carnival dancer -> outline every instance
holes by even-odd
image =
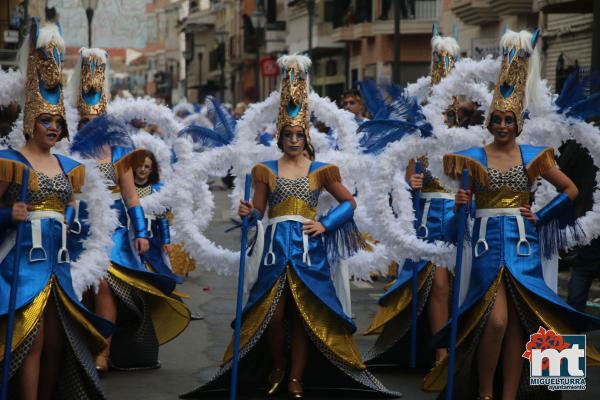
[[[447,353],[445,349],[437,349],[434,356],[429,349],[429,337],[441,329],[447,323],[450,286],[450,275],[446,266],[440,266],[425,260],[417,262],[406,260],[395,281],[378,301],[380,306],[365,335],[379,334],[377,341],[364,357],[368,365],[388,365],[407,364],[410,351],[410,334],[411,324],[417,323],[419,365],[429,369],[433,361],[441,360]],[[449,243],[454,242],[455,230],[454,196],[428,169],[428,156],[422,156],[417,159],[424,171],[416,172],[416,161],[412,160],[407,167],[406,179],[413,191],[420,191],[419,211],[415,214],[422,216],[416,229],[418,237],[428,241],[443,241]],[[448,75],[461,52],[454,37],[440,37],[434,25],[434,33],[431,41],[432,53],[431,84],[435,85]],[[414,267],[418,269],[417,315],[411,315],[412,290],[411,285]],[[457,98],[446,112],[445,121],[449,127],[457,126]],[[402,100],[406,109],[415,109],[418,105],[412,105],[413,100],[400,95],[396,101]],[[419,115],[425,120],[420,111],[412,114],[412,123],[420,124],[414,119]],[[421,313],[427,309],[427,320]]]
[[[578,194],[577,186],[556,166],[553,148],[518,144],[516,139],[524,128],[526,108],[535,109],[536,93],[539,83],[539,54],[535,47],[539,33],[507,31],[500,40],[502,60],[500,73],[486,121],[487,128],[493,137],[492,143],[444,156],[444,170],[450,177],[459,177],[466,167],[471,182],[469,190],[458,190],[456,204],[465,205],[475,195],[476,217],[471,237],[473,259],[470,284],[466,298],[459,310],[454,398],[504,399],[525,398],[550,398],[551,394],[541,386],[529,385],[529,372],[522,365],[527,362],[522,356],[527,338],[541,327],[563,334],[600,329],[600,319],[582,313],[567,305],[544,281],[543,266],[549,256],[560,248],[567,228],[575,229],[572,203]],[[537,213],[531,212],[532,192],[539,178],[546,180],[558,190],[559,194]],[[423,383],[424,390],[443,390],[446,383],[448,362],[446,357],[427,376]],[[588,362],[600,360],[597,351],[589,345],[587,351]]]
[[[61,140],[68,137],[62,87],[62,68],[65,45],[58,25],[40,27],[37,19],[32,19],[31,32],[22,49],[22,70],[26,75],[23,133],[27,142],[21,149],[0,150],[0,291],[1,359],[5,354],[5,337],[13,268],[20,247],[19,272],[16,307],[16,322],[13,335],[10,369],[12,396],[23,399],[105,399],[94,365],[93,354],[97,354],[107,347],[105,338],[112,333],[113,325],[89,311],[80,301],[74,290],[67,241],[68,226],[72,223],[74,196],[84,184],[84,166],[69,157],[51,153],[52,148]],[[23,224],[23,240],[15,244],[16,224]],[[20,200],[21,185],[28,183],[26,202]],[[29,182],[22,181],[25,169],[29,169]]]
[[[179,284],[183,282],[182,278],[174,274],[171,268],[171,263],[169,257],[173,249],[170,237],[170,228],[167,213],[157,215],[146,215],[147,225],[149,233],[149,249],[144,255],[147,267],[153,272],[168,276],[174,280]],[[163,187],[160,181],[160,168],[155,156],[151,151],[145,151],[145,157],[142,162],[134,167],[134,178],[137,195],[140,199],[158,191]]]
[[[98,168],[105,178],[107,187],[112,193],[114,198],[113,208],[118,209],[119,226],[113,233],[113,246],[110,256],[111,264],[106,278],[101,281],[94,302],[96,313],[118,325],[115,335],[109,339],[109,346],[96,360],[96,368],[104,373],[111,367],[119,370],[159,368],[158,347],[178,336],[188,325],[190,318],[189,309],[178,299],[170,295],[176,286],[176,279],[149,271],[144,264],[143,254],[149,249],[149,233],[146,226],[146,219],[136,191],[132,167],[147,156],[143,149],[135,149],[124,123],[106,114],[109,93],[107,83],[108,54],[104,50],[82,48],[70,88],[72,101],[79,112],[81,128],[73,140],[71,151],[96,160]],[[79,216],[86,212],[80,209]]]
[[[242,318],[239,373],[239,387],[246,390],[264,388],[270,396],[285,385],[292,398],[303,398],[303,387],[359,390],[371,395],[398,396],[388,390],[366,370],[352,335],[356,328],[350,317],[344,313],[333,286],[328,259],[356,251],[363,243],[353,220],[354,198],[342,184],[338,166],[307,159],[302,151],[313,152],[309,134],[308,73],[311,61],[305,56],[283,56],[279,61],[283,74],[279,112],[277,123],[277,144],[284,154],[280,159],[259,163],[253,169],[254,196],[252,203],[241,201],[238,214],[259,221],[267,210],[269,221],[265,234],[264,251],[253,249],[261,257],[257,281],[252,285]],[[199,398],[216,391],[228,390],[229,385],[233,345],[229,344],[219,373],[209,382],[181,398]],[[319,195],[324,189],[332,194],[341,204],[324,217],[315,222]],[[291,346],[286,346],[286,333],[290,335]],[[285,320],[290,322],[290,330],[286,332]]]

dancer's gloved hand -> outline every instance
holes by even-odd
[[[22,202],[17,202],[13,204],[12,209],[11,217],[14,222],[19,222],[24,221],[28,218],[27,217],[28,212],[26,203]]]
[[[459,189],[456,194],[455,197],[455,203],[457,206],[466,205],[470,202],[472,193],[472,191],[470,190]]]
[[[137,238],[136,237],[135,242],[136,251],[141,255],[147,252],[149,248],[149,242],[147,239],[143,238]]]
[[[420,173],[421,174],[415,174],[411,175],[409,185],[410,183],[410,187],[414,190],[422,189],[423,185],[423,182],[424,174]]]

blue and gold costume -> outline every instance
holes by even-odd
[[[466,299],[459,310],[459,328],[457,344],[457,364],[465,368],[457,368],[455,387],[466,397],[469,390],[475,390],[477,385],[459,384],[472,380],[472,368],[476,368],[477,363],[469,361],[474,357],[479,339],[488,316],[492,309],[497,288],[503,280],[509,288],[510,296],[517,307],[525,332],[535,333],[540,325],[561,334],[571,334],[600,328],[599,319],[575,310],[550,289],[544,281],[542,266],[543,262],[537,228],[532,222],[521,217],[519,206],[531,203],[531,188],[539,176],[556,166],[552,148],[520,145],[522,163],[505,172],[488,167],[485,149],[480,146],[444,157],[445,171],[452,176],[459,176],[463,168],[467,168],[474,182],[474,191],[476,207],[476,218],[472,235],[472,253],[473,257],[470,284]],[[447,358],[432,370],[424,382],[425,390],[443,390],[447,376]],[[594,347],[588,347],[588,362],[597,363],[600,359]]]
[[[65,339],[62,362],[54,394],[58,399],[105,399],[95,368],[92,354],[98,354],[108,346],[105,337],[111,336],[114,325],[92,313],[81,302],[74,291],[67,237],[72,214],[71,202],[75,193],[80,191],[85,179],[84,166],[66,156],[54,155],[62,171],[53,176],[37,171],[18,150],[0,150],[0,180],[5,188],[0,203],[0,360],[5,356],[5,342],[11,289],[16,291],[15,322],[11,347],[10,378],[14,377],[31,350],[38,335],[45,335],[43,320],[46,306],[56,307]],[[37,19],[32,18],[28,49],[26,75],[23,133],[28,138],[33,138],[35,124],[40,116],[47,114],[65,119],[62,84],[62,68],[65,48],[60,28],[53,24],[41,28]],[[17,242],[17,226],[12,219],[12,206],[21,200],[25,170],[30,173],[25,191],[28,214],[26,221],[20,222],[23,235],[21,242]],[[18,288],[11,288],[15,263],[19,265]],[[59,140],[68,136],[67,124],[63,122]]]
[[[310,362],[304,377],[305,387],[335,387],[375,392],[392,395],[379,381],[366,370],[352,334],[357,329],[351,318],[344,313],[333,286],[325,241],[320,237],[311,237],[303,233],[303,221],[316,219],[319,195],[328,183],[342,181],[337,166],[316,161],[311,164],[308,176],[297,179],[287,179],[278,176],[277,160],[257,164],[252,171],[253,182],[262,182],[269,187],[268,204],[269,225],[265,232],[264,248],[257,280],[251,288],[248,300],[243,312],[240,347],[240,387],[256,387],[263,381],[269,367],[264,333],[284,291],[289,289],[311,339]],[[206,392],[228,388],[233,347],[231,343],[224,356],[221,368],[213,380],[183,398],[195,398]]]
[[[417,325],[419,353],[419,363],[429,367],[433,360],[433,355],[429,350],[428,338],[432,333],[423,311],[428,303],[437,266],[426,260],[415,262],[407,259],[396,279],[379,300],[380,307],[364,335],[379,334],[376,343],[365,355],[366,365],[395,365],[409,362],[406,357],[410,352],[410,327],[413,320],[411,313],[413,268],[417,268],[418,274],[418,293],[416,321]],[[433,241],[443,241],[449,243],[455,241],[456,229],[454,207],[454,195],[444,188],[434,176],[426,169],[421,194],[420,209],[418,215],[422,216],[417,227],[417,235],[424,240]],[[427,164],[426,157],[420,157],[420,161],[426,168]]]
[[[367,365],[386,365],[409,364],[406,356],[410,354],[410,328],[413,323],[417,325],[419,364],[429,367],[433,360],[433,353],[429,347],[429,338],[432,333],[426,314],[421,313],[428,305],[437,266],[425,260],[419,261],[406,260],[397,277],[379,300],[380,306],[365,335],[379,334],[377,341],[365,356]],[[429,241],[454,242],[456,231],[454,208],[454,194],[442,186],[438,179],[432,175],[428,168],[428,156],[421,156],[418,160],[423,169],[423,183],[418,204],[419,210],[415,210],[415,214],[421,216],[416,227],[417,237]],[[432,42],[432,61],[431,78],[432,86],[437,84],[450,73],[454,66],[460,50],[454,38],[440,36],[434,23]],[[411,314],[413,272],[416,267],[418,276],[417,309],[416,315]],[[446,113],[449,126],[456,124],[456,97]],[[411,118],[418,118],[416,113]]]
[[[0,155],[0,180],[10,183],[0,202],[10,211],[12,204],[18,201],[24,168],[31,169],[27,203],[29,212],[28,219],[24,224],[24,239],[16,245],[21,247],[19,279],[16,308],[17,315],[13,339],[11,365],[11,376],[17,371],[40,331],[40,322],[49,299],[53,299],[58,308],[69,345],[64,359],[70,366],[86,372],[77,375],[80,382],[66,383],[72,376],[59,378],[59,388],[62,398],[77,398],[77,384],[87,388],[86,395],[90,398],[104,398],[101,387],[94,369],[94,362],[90,352],[97,354],[107,345],[105,338],[112,334],[113,324],[92,313],[82,305],[73,288],[66,237],[68,228],[65,224],[65,211],[72,198],[73,192],[78,191],[83,184],[84,167],[68,157],[56,155],[63,172],[53,177],[33,169],[27,160],[16,150],[1,150]],[[0,357],[4,355],[4,339],[15,252],[15,226],[9,221],[3,220],[2,239],[0,246],[0,292],[4,294],[0,299],[0,320],[2,336],[0,346]]]
[[[184,280],[181,277],[174,274],[171,268],[171,262],[169,256],[164,253],[163,246],[167,244],[171,244],[168,213],[157,215],[146,215],[147,224],[150,235],[149,239],[150,245],[150,249],[143,255],[148,268],[152,271],[169,277],[179,284]],[[136,191],[140,199],[159,191],[162,187],[162,183],[156,183],[143,186],[136,186]]]
[[[341,181],[339,169],[334,165],[313,161],[306,176],[294,180],[279,176],[278,160],[260,162],[252,170],[253,183],[267,186],[268,225],[264,233],[264,249],[253,248],[254,255],[260,257],[256,282],[252,284],[247,302],[242,313],[238,385],[243,390],[260,388],[267,380],[271,362],[265,333],[271,322],[282,296],[297,310],[308,337],[308,365],[303,372],[302,385],[306,388],[314,387],[356,390],[378,395],[397,397],[397,393],[390,392],[366,369],[352,335],[356,328],[351,318],[344,313],[332,281],[329,261],[354,252],[366,245],[354,223],[352,201],[344,201],[319,220],[325,229],[323,234],[313,237],[303,232],[303,222],[316,219],[320,194],[325,188]],[[280,59],[283,75],[277,130],[279,136],[285,126],[298,126],[302,128],[306,142],[310,144],[307,71],[311,60],[302,56],[285,56]],[[211,381],[191,392],[180,396],[184,398],[201,398],[211,392],[229,390],[233,352],[233,340],[225,353],[220,370]],[[263,217],[256,210],[252,215],[255,220]]]
[[[176,283],[174,276],[169,276],[148,270],[139,256],[135,252],[129,226],[130,220],[118,186],[118,171],[133,167],[135,158],[144,154],[142,150],[132,150],[119,147],[112,147],[112,163],[98,163],[98,168],[103,173],[109,188],[115,196],[113,207],[118,210],[119,225],[113,234],[113,246],[110,257],[111,263],[107,277],[107,282],[122,305],[118,307],[117,324],[118,329],[111,342],[110,361],[112,367],[124,369],[133,369],[156,366],[158,362],[158,346],[176,338],[187,326],[190,320],[190,312],[180,300],[172,296]]]
[[[80,153],[83,157],[97,158],[100,148],[109,147],[111,152],[111,161],[97,163],[98,170],[102,173],[107,187],[111,192],[114,200],[112,208],[116,210],[119,224],[112,235],[113,245],[110,254],[110,265],[106,280],[117,300],[117,329],[110,342],[110,366],[119,369],[153,368],[158,366],[158,347],[178,336],[188,325],[190,318],[189,310],[180,300],[171,295],[178,280],[174,275],[167,275],[150,271],[137,253],[134,244],[134,238],[149,238],[142,206],[132,206],[127,209],[122,197],[119,182],[120,176],[146,157],[143,149],[135,149],[126,127],[122,122],[106,114],[108,98],[107,78],[108,66],[108,55],[104,50],[81,48],[80,59],[73,78],[71,98],[76,104],[80,118],[94,116],[75,136],[71,150]],[[90,227],[86,225],[87,212],[85,203],[79,203],[78,218],[82,229],[75,239],[79,241],[88,234]],[[77,253],[82,252],[79,245]],[[105,352],[101,358],[107,358]]]
[[[535,223],[523,217],[520,211],[522,205],[532,203],[532,193],[539,177],[556,167],[553,148],[520,144],[520,163],[505,171],[489,167],[486,147],[476,147],[444,156],[444,171],[452,178],[460,178],[465,168],[468,172],[475,199],[475,220],[471,235],[472,259],[470,283],[465,300],[458,310],[458,328],[454,382],[455,398],[475,398],[478,394],[477,355],[480,339],[494,305],[497,292],[501,284],[505,284],[508,301],[514,304],[524,335],[534,334],[540,326],[562,335],[600,329],[600,319],[573,309],[544,282],[543,263],[562,246],[567,225],[575,226],[571,217],[572,202],[566,193],[561,193],[537,213]],[[508,31],[501,40],[502,58],[500,73],[485,126],[490,126],[491,115],[496,111],[514,114],[517,135],[522,132],[525,120],[524,107],[527,103],[526,88],[531,68],[538,66],[529,59],[539,56],[534,51],[539,31],[533,33]],[[447,356],[429,372],[423,383],[424,390],[438,391],[444,389],[448,373]],[[544,387],[529,385],[529,368],[523,365],[517,398],[550,398]],[[595,348],[587,346],[587,364],[597,364],[600,358]],[[444,328],[436,339],[439,346],[446,346],[445,339],[449,329]],[[500,397],[499,385],[495,386],[494,397]],[[526,359],[520,359],[525,365]]]

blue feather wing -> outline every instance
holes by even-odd
[[[413,124],[402,121],[392,120],[372,120],[362,123],[359,127],[358,132],[362,135],[359,141],[364,153],[376,155],[382,152],[388,144],[392,143],[399,140],[405,136],[411,134],[419,133],[419,127]]]
[[[229,143],[234,139],[235,131],[236,121],[221,104],[220,102],[211,96],[210,95],[207,99],[208,117],[213,124],[214,131],[220,135]]]
[[[596,93],[583,100],[579,101],[573,105],[566,111],[566,115],[572,117],[577,118],[581,120],[586,121],[596,120],[600,118],[600,92],[596,92]]]
[[[595,89],[600,86],[600,73],[594,71],[589,75],[585,75],[579,68],[567,77],[564,83],[560,94],[555,101],[556,104],[561,112],[568,116],[586,121],[599,118],[600,114],[599,105],[600,101],[600,97],[599,93],[593,93]]]
[[[73,139],[70,150],[78,153],[87,158],[96,158],[102,155],[103,146],[109,145],[111,148],[117,146],[127,148],[135,148],[134,144],[127,130],[127,126],[120,120],[108,115],[95,118],[78,131]]]
[[[195,124],[193,124],[183,129],[178,133],[178,137],[188,136],[192,139],[194,143],[203,147],[214,148],[228,145],[230,142],[222,135],[214,130]]]
[[[389,114],[388,111],[384,96],[374,80],[366,80],[359,83],[359,87],[364,104],[373,117],[373,119],[383,119],[387,118]]]

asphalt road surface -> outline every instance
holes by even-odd
[[[232,333],[230,322],[235,313],[235,301],[237,278],[225,277],[207,273],[198,267],[178,290],[192,296],[186,302],[192,311],[203,316],[204,320],[192,321],[187,329],[175,340],[161,347],[160,352],[161,369],[136,372],[111,372],[102,378],[108,399],[117,400],[150,400],[177,399],[178,395],[188,391],[211,378],[216,371]],[[359,333],[363,331],[368,325],[377,308],[377,299],[383,291],[383,282],[353,282],[351,286],[352,292],[352,307]],[[419,391],[422,374],[404,370],[385,371],[375,369],[374,373],[388,388],[401,391],[404,399],[434,399],[437,395]],[[224,234],[224,230],[231,225],[229,221],[227,192],[215,191],[215,203],[219,206],[215,213],[215,218],[208,231],[208,236],[220,244],[231,249],[239,248],[239,233]],[[563,399],[600,399],[600,367],[587,369],[587,390],[580,392],[563,392]],[[356,338],[361,350],[366,351],[376,338],[357,334]],[[588,340],[600,344],[600,332],[594,335],[588,336]],[[240,399],[262,399],[267,397],[258,393],[256,396],[239,396]],[[316,396],[306,397],[310,399],[327,399],[331,396]],[[281,398],[287,398],[282,390]]]

